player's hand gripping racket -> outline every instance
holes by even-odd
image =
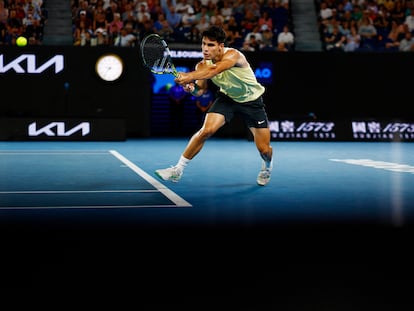
[[[141,54],[144,66],[150,69],[152,73],[159,74],[171,74],[178,78],[179,75],[172,61],[170,51],[166,42],[157,34],[150,34],[144,38],[141,42],[140,47]]]

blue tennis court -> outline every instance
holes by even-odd
[[[139,223],[205,225],[228,225],[256,226],[289,223],[354,223],[363,222],[388,225],[398,227],[412,222],[414,213],[412,185],[414,181],[414,146],[409,143],[291,142],[273,142],[275,153],[273,177],[269,185],[264,187],[256,186],[255,179],[261,163],[253,143],[242,139],[218,139],[208,141],[204,149],[190,164],[179,183],[160,181],[154,174],[155,169],[174,165],[186,143],[187,139],[138,139],[121,142],[1,142],[0,213],[18,218],[29,208],[35,214],[71,215],[76,209],[76,218],[83,217],[100,219],[104,214],[110,221],[115,214],[117,220]]]

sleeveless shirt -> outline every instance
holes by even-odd
[[[211,78],[212,82],[219,87],[221,92],[228,96],[236,102],[241,103],[252,101],[257,99],[264,93],[265,89],[257,80],[252,69],[249,65],[248,67],[244,68],[238,67],[232,67]]]

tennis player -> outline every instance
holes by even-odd
[[[227,123],[231,121],[235,114],[241,115],[252,134],[258,151],[262,159],[261,169],[257,177],[257,184],[263,186],[270,182],[272,167],[272,148],[270,144],[270,131],[264,103],[262,98],[265,88],[258,82],[250,65],[245,56],[237,49],[225,47],[226,34],[222,28],[213,25],[202,33],[202,47],[203,59],[195,66],[195,70],[187,73],[180,72],[175,81],[183,87],[185,91],[195,96],[201,96],[208,88],[208,79],[218,86],[219,90],[213,105],[209,108],[202,126],[191,138],[176,165],[165,169],[156,170],[155,174],[163,180],[178,182],[182,176],[185,168],[190,162],[202,149],[206,140]]]

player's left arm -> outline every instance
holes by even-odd
[[[211,79],[218,74],[224,71],[237,65],[239,61],[240,57],[240,52],[232,48],[223,55],[222,59],[213,64],[210,64],[204,60],[197,65],[195,70],[190,72],[184,73],[180,73],[179,77],[175,79],[178,84],[184,85],[190,83],[194,81]]]

